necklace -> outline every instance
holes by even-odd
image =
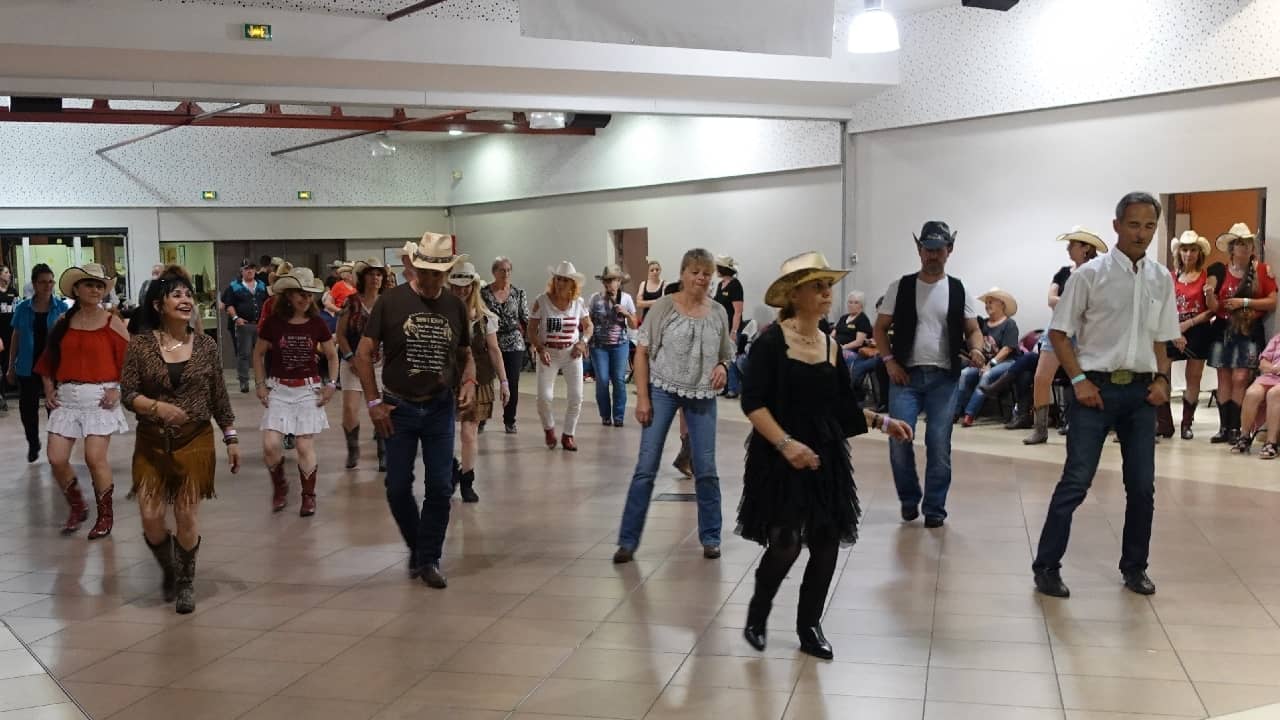
[[[185,345],[189,336],[179,340],[177,340],[171,336],[165,331],[161,330],[161,338],[160,347],[163,352],[171,352]],[[169,347],[165,347],[163,344],[163,337],[167,337],[171,340],[175,340],[175,344]]]
[[[822,337],[821,333],[814,335],[806,335],[800,332],[795,323],[789,321],[785,326],[790,330],[792,335],[801,343],[810,346],[816,346]]]

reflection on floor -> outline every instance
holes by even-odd
[[[1077,522],[1064,575],[1075,596],[1053,602],[1033,594],[1029,573],[1032,548],[1061,462],[1063,443],[1024,449],[1017,433],[986,427],[957,430],[951,516],[943,530],[900,524],[882,437],[859,438],[852,444],[866,516],[861,543],[843,555],[824,623],[838,660],[824,663],[800,655],[791,629],[798,577],[784,585],[763,657],[739,637],[759,548],[727,533],[720,561],[701,559],[692,503],[654,503],[636,563],[618,567],[609,561],[638,442],[637,426],[602,428],[587,402],[576,454],[543,449],[531,396],[522,397],[519,435],[485,432],[477,477],[478,506],[455,505],[447,549],[448,590],[434,591],[404,577],[405,554],[385,505],[381,477],[373,471],[371,442],[359,471],[343,471],[341,431],[331,430],[321,451],[319,514],[299,519],[295,479],[289,512],[272,515],[255,432],[261,406],[236,393],[247,466],[239,476],[219,475],[219,497],[203,506],[197,614],[181,617],[159,603],[157,571],[141,538],[136,509],[124,500],[132,438],[117,439],[110,451],[120,489],[115,534],[96,542],[56,534],[66,509],[43,464],[26,466],[16,411],[0,421],[8,441],[0,456],[0,616],[92,718],[448,718],[452,720],[515,718],[841,718],[1051,718],[1079,720],[1214,716],[1280,701],[1280,533],[1272,465],[1232,456],[1203,439],[1162,443],[1152,570],[1160,593],[1148,600],[1122,590],[1116,568],[1124,500],[1114,447]],[[28,707],[20,717],[56,717],[57,693],[37,694],[14,644],[0,642],[0,710]],[[722,401],[719,452],[727,529],[739,496],[745,426],[734,404]],[[664,466],[656,492],[691,492],[691,485]]]

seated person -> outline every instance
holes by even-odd
[[[985,303],[987,319],[982,328],[985,343],[984,353],[989,359],[983,368],[965,367],[956,386],[953,412],[963,427],[972,427],[985,401],[985,394],[978,381],[985,379],[989,382],[997,380],[1011,369],[1014,360],[1020,349],[1018,328],[1012,317],[1017,311],[1017,303],[1011,294],[998,288],[993,288],[978,298]]]
[[[1259,454],[1260,459],[1273,459],[1278,455],[1277,440],[1280,436],[1280,334],[1272,337],[1258,358],[1260,374],[1246,390],[1242,406],[1241,433],[1239,440],[1232,446],[1231,451],[1237,453],[1249,453],[1257,431],[1257,421],[1261,407],[1265,404],[1265,417],[1266,437]]]

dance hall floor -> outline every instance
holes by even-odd
[[[217,499],[203,504],[197,613],[181,617],[159,601],[158,572],[141,538],[136,508],[126,501],[132,436],[116,437],[110,450],[118,488],[115,532],[101,541],[57,534],[67,510],[42,463],[28,465],[15,406],[0,426],[0,712],[0,718],[234,719],[625,719],[1120,720],[1215,717],[1280,701],[1280,477],[1280,465],[1231,456],[1207,443],[1209,413],[1202,413],[1201,439],[1164,441],[1158,449],[1157,511],[1151,572],[1160,592],[1149,600],[1124,591],[1116,567],[1124,502],[1114,445],[1077,520],[1064,575],[1074,594],[1064,602],[1035,595],[1028,565],[1064,450],[1056,434],[1048,446],[1023,448],[1019,433],[984,427],[957,431],[949,521],[938,531],[900,523],[882,437],[859,438],[852,447],[865,514],[861,543],[842,555],[824,623],[837,660],[823,663],[799,654],[793,630],[798,571],[785,585],[771,621],[768,651],[757,655],[740,636],[759,548],[732,535],[747,427],[734,403],[720,401],[719,454],[726,532],[720,561],[701,558],[691,503],[654,502],[635,564],[611,565],[618,520],[637,450],[639,429],[600,427],[590,384],[576,454],[544,449],[531,396],[522,396],[519,435],[504,435],[499,421],[481,436],[477,505],[455,504],[444,564],[451,586],[435,591],[405,577],[406,554],[388,512],[369,441],[359,471],[342,470],[344,447],[335,406],[321,452],[319,512],[299,519],[296,470],[287,512],[272,515],[255,427],[262,410],[249,396],[234,394],[246,467],[237,477],[220,472]],[[657,492],[693,492],[665,462]],[[667,462],[679,445],[673,431]]]

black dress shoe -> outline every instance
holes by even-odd
[[[926,516],[924,523],[925,528],[939,528],[944,525],[945,519],[940,516]]]
[[[834,655],[832,647],[825,637],[820,624],[797,629],[800,641],[800,650],[805,653],[821,659],[833,659]]]
[[[909,522],[913,521],[919,517],[919,509],[914,505],[903,505],[901,508],[901,516],[904,522]]]
[[[703,545],[703,557],[706,559],[719,559],[721,556],[721,551],[719,545]]]
[[[34,463],[40,458],[41,446],[38,442],[34,444],[29,444],[29,447],[27,455],[27,461],[30,463]]]
[[[764,624],[755,625],[748,623],[743,631],[744,639],[757,651],[763,652],[766,648],[767,643],[766,632],[766,628]]]
[[[625,564],[631,562],[634,558],[634,550],[629,548],[619,547],[613,556],[612,561],[615,564]]]
[[[1062,579],[1058,569],[1035,571],[1034,579],[1036,590],[1042,594],[1053,597],[1063,598],[1067,598],[1071,595],[1069,589],[1065,584]]]
[[[408,575],[410,579],[415,579],[419,577],[420,573],[420,568],[418,567],[415,553],[411,551],[408,561]]]
[[[1131,591],[1137,594],[1144,595],[1151,595],[1155,594],[1156,588],[1154,584],[1147,575],[1145,571],[1123,572],[1124,586]]]
[[[443,589],[447,587],[447,580],[440,570],[437,564],[431,563],[420,568],[420,573],[422,581],[430,587],[438,589]]]

